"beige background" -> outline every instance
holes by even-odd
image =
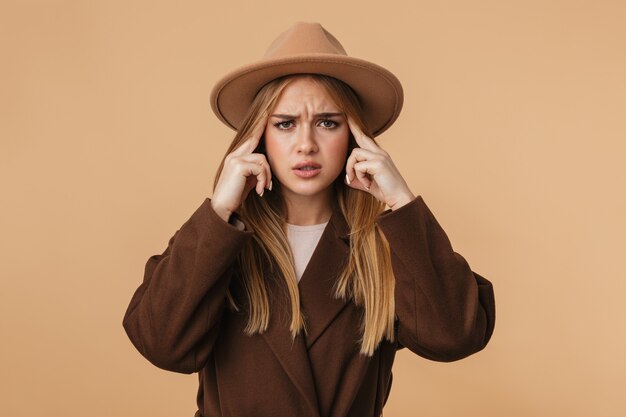
[[[0,416],[193,416],[198,376],[164,372],[143,359],[127,339],[120,322],[133,291],[140,284],[146,259],[164,249],[170,236],[210,193],[214,172],[233,134],[210,111],[207,95],[213,83],[229,70],[261,56],[272,39],[297,20],[318,21],[339,38],[350,54],[380,63],[398,75],[405,88],[405,106],[398,122],[379,138],[416,194],[421,194],[447,232],[454,247],[480,273],[494,282],[498,315],[494,336],[485,350],[457,363],[430,362],[405,350],[398,354],[394,369],[394,384],[384,416],[508,416],[625,416],[626,326],[624,255],[626,240],[625,116],[626,112],[626,1],[387,1],[375,3],[326,1],[229,2],[129,0],[69,1],[1,1],[0,12],[0,178],[1,184],[0,249]]]

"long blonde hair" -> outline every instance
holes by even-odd
[[[392,269],[388,242],[375,222],[376,218],[385,209],[384,205],[371,195],[344,185],[343,174],[333,183],[338,205],[350,229],[350,253],[348,261],[335,286],[335,298],[350,299],[357,305],[363,307],[364,315],[360,327],[361,354],[371,356],[384,337],[393,342],[395,311],[394,294],[395,280]],[[266,192],[261,199],[256,192],[250,192],[242,204],[238,214],[255,232],[237,259],[249,307],[249,319],[244,332],[249,335],[265,332],[269,323],[270,311],[267,282],[262,273],[265,266],[274,274],[284,279],[291,302],[291,334],[294,339],[302,328],[307,333],[307,327],[300,306],[299,289],[294,267],[292,254],[284,228],[286,211],[277,178],[273,178],[273,192]],[[240,146],[249,136],[253,128],[266,110],[272,110],[285,87],[296,77],[308,76],[323,87],[339,107],[350,116],[364,133],[371,135],[363,119],[359,101],[352,89],[340,80],[327,76],[315,74],[300,74],[281,77],[267,84],[259,91],[248,112],[241,127],[226,152],[225,156]],[[229,289],[227,295],[228,305],[232,310],[240,311]],[[223,158],[215,177],[214,190],[225,163]],[[350,132],[350,150],[357,145]],[[261,150],[263,146],[263,137],[260,143]]]

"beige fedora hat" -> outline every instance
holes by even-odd
[[[343,81],[353,89],[359,98],[365,114],[365,119],[373,135],[377,136],[390,127],[399,115],[403,104],[403,90],[398,78],[385,68],[365,60],[349,56],[338,40],[318,23],[298,22],[282,33],[273,41],[261,59],[239,68],[222,77],[214,86],[210,95],[211,107],[219,119],[234,130],[238,130],[255,96],[264,85],[272,80],[288,74],[300,74],[311,73],[327,75]]]

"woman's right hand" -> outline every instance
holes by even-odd
[[[265,188],[271,189],[272,176],[269,164],[264,154],[254,152],[258,145],[267,123],[267,112],[259,121],[248,139],[239,147],[226,156],[222,170],[211,200],[212,207],[221,218],[228,222],[232,213],[236,211],[252,189],[255,188],[257,193],[262,196]]]

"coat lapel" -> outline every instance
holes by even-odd
[[[320,239],[299,283],[301,304],[302,310],[306,318],[308,326],[308,332],[306,336],[306,344],[309,349],[349,302],[334,298],[334,286],[338,280],[339,275],[345,267],[349,252],[348,226],[339,209],[336,205],[330,220]]]
[[[291,316],[288,298],[283,286],[273,280],[269,280],[270,292],[270,323],[267,331],[262,334],[290,378],[306,400],[313,416],[319,416],[320,412],[315,384],[309,360],[308,351],[315,342],[339,313],[349,303],[333,297],[333,287],[346,262],[349,250],[348,231],[347,225],[338,207],[334,205],[333,213],[307,266],[299,283],[301,310],[305,317],[308,332],[305,336],[302,332],[292,341],[289,326]]]
[[[289,322],[290,320],[288,308],[278,309],[275,304],[270,306],[271,311],[270,316],[270,323],[267,331],[263,333],[263,336],[287,374],[304,398],[311,413],[301,414],[304,416],[319,417],[320,413],[319,411],[318,398],[310,365],[304,338],[299,334],[293,342],[289,329]],[[269,380],[260,383],[272,383]],[[270,297],[270,303],[274,300]]]

